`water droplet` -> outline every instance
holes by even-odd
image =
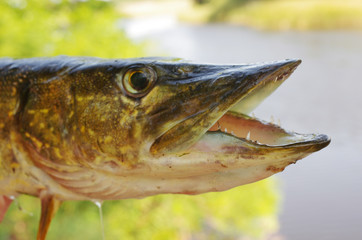
[[[93,203],[97,206],[99,210],[100,220],[101,228],[102,236],[102,240],[105,240],[104,226],[103,217],[103,213],[102,209],[103,201],[99,200],[93,200]]]
[[[10,199],[13,200],[13,201],[17,207],[19,211],[20,211],[32,217],[33,216],[35,215],[31,212],[26,210],[27,209],[22,208],[21,204],[20,203],[16,197],[14,196],[9,196]]]

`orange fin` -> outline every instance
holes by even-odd
[[[51,221],[58,209],[61,203],[62,202],[53,196],[49,195],[44,195],[46,196],[41,197],[41,215],[37,237],[37,240],[45,240]]]
[[[2,222],[3,218],[4,217],[6,212],[12,201],[13,200],[8,197],[4,195],[0,195],[0,222]]]

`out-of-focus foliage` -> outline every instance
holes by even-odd
[[[89,55],[101,57],[128,57],[141,56],[142,52],[142,48],[131,43],[120,30],[116,25],[116,21],[119,17],[115,10],[115,6],[111,2],[92,0],[85,1],[67,0],[0,0],[0,56],[21,57],[48,56],[63,54],[66,55]]]
[[[262,29],[283,30],[294,29],[303,30],[350,29],[362,29],[362,1],[358,0],[310,0],[308,1],[298,0],[206,0],[201,4],[194,4],[193,10],[182,16],[185,20],[207,22],[205,21],[229,22]]]
[[[206,240],[247,239],[262,239],[278,230],[277,212],[278,194],[275,180],[264,180],[257,183],[230,190],[222,193],[210,193],[197,196],[173,195],[163,195],[135,200],[128,200],[106,201],[103,205],[104,226],[106,239],[148,240],[191,239]],[[102,238],[98,208],[92,202],[74,202],[70,201],[63,203],[53,221],[48,234],[48,240],[69,239],[78,239],[97,240]],[[35,239],[39,216],[39,200],[33,197],[21,196],[18,201],[25,212],[19,210],[17,205],[13,203],[0,227],[0,239],[17,239],[22,240]],[[32,216],[27,212],[32,212]]]
[[[261,238],[278,230],[277,213],[278,194],[275,181],[267,180],[222,193],[212,193],[199,196],[165,195],[157,196],[139,200],[123,200],[106,202],[103,207],[104,217],[104,224],[106,239],[148,240],[153,239],[161,240],[178,239],[218,239],[239,239],[243,236],[251,236],[255,238]],[[143,48],[132,44],[116,26],[116,22],[119,17],[112,3],[103,1],[49,0],[1,0],[0,5],[0,55],[14,57],[48,56],[61,54],[72,55],[81,55],[105,57],[136,57],[142,55]],[[96,205],[90,202],[76,202],[70,201],[63,204],[52,223],[48,235],[48,240],[69,239],[101,239],[100,217]],[[40,207],[39,199],[27,196],[22,196],[17,200],[20,204],[13,203],[0,226],[0,239],[9,239],[20,240],[35,239],[38,226]],[[26,210],[19,211],[19,205]],[[33,216],[26,213],[31,212]]]

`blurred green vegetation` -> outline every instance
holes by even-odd
[[[141,56],[143,52],[142,46],[136,46],[117,28],[116,21],[120,16],[115,10],[115,5],[110,2],[93,0],[84,1],[68,0],[0,0],[0,56],[19,57],[52,56],[61,54],[68,55],[89,55],[101,57],[130,57]]]
[[[270,234],[275,233],[278,229],[277,213],[279,197],[275,180],[264,180],[259,182],[230,190],[222,193],[210,193],[196,196],[178,195],[161,195],[135,200],[131,199],[112,201],[106,201],[103,205],[104,226],[106,239],[162,240],[177,239],[220,240],[245,239],[264,239]],[[79,202],[69,201],[63,203],[52,222],[48,235],[48,240],[69,239],[87,239],[91,240],[101,239],[102,235],[98,207],[92,202]],[[15,239],[20,240],[35,239],[39,218],[39,200],[33,197],[21,196],[18,200],[19,204],[14,203],[12,204],[0,226],[0,239]],[[23,211],[17,209],[20,204]]]
[[[164,240],[173,239],[241,239],[241,235],[257,239],[262,239],[269,234],[278,230],[277,214],[278,210],[279,194],[275,180],[265,180],[260,182],[231,190],[223,193],[211,193],[198,196],[168,195],[162,195],[139,200],[123,200],[106,202],[103,206],[104,223],[106,239],[135,239],[139,240],[150,239]],[[1,0],[0,5],[0,56],[19,57],[48,56],[61,54],[70,55],[82,55],[104,57],[135,57],[142,56],[144,50],[143,45],[134,45],[116,26],[116,22],[120,17],[113,3],[104,1],[48,0]],[[64,202],[51,225],[47,239],[101,239],[100,217],[96,205],[90,202]],[[10,208],[0,226],[0,239],[11,239],[16,240],[35,239],[38,226],[40,207],[39,199],[27,196],[21,196]],[[18,205],[27,211],[20,211]],[[34,213],[31,217],[27,212]]]
[[[268,30],[323,30],[346,29],[362,29],[362,1],[358,0],[287,0],[205,0],[200,4],[196,3],[199,1],[194,0],[193,9],[185,14],[181,14],[182,18],[192,22],[226,22],[248,26]]]

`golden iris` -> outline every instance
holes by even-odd
[[[124,74],[122,83],[123,87],[123,88],[127,94],[133,97],[141,97],[148,93],[151,88],[156,80],[156,75],[155,71],[151,68],[147,67],[138,67],[134,68],[131,68]]]

